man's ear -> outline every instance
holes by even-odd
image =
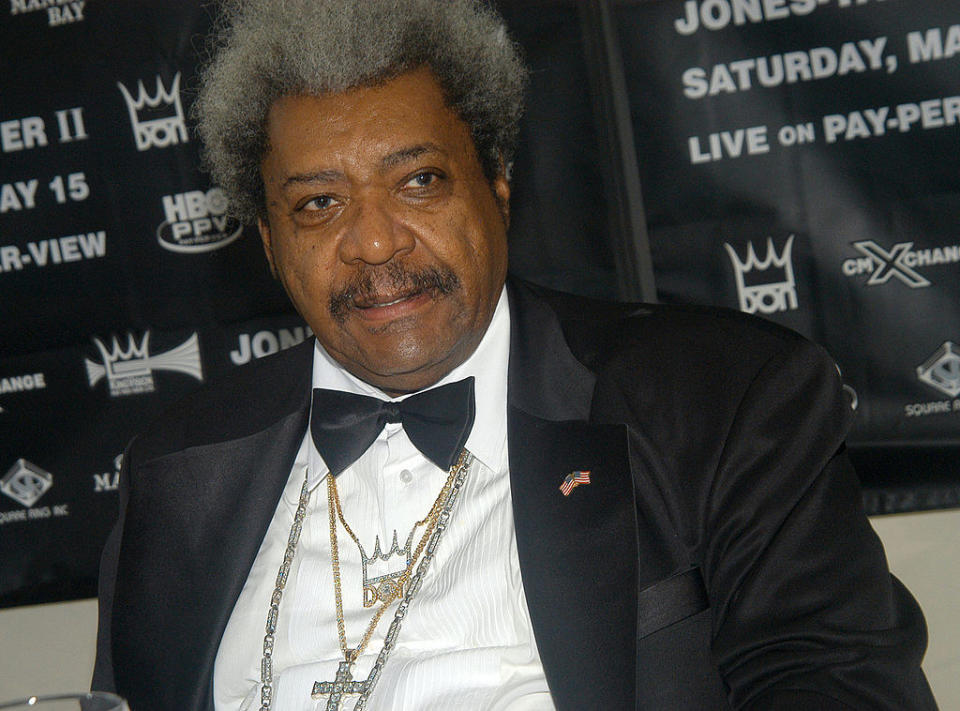
[[[491,185],[493,192],[505,225],[508,229],[510,221],[510,186],[508,176],[508,169],[501,154],[499,161],[499,170]]]
[[[267,261],[269,265],[271,273],[274,278],[279,278],[275,262],[272,245],[272,238],[269,223],[267,217],[259,217],[257,223],[259,232]]]

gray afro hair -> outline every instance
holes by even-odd
[[[527,75],[518,48],[508,38],[502,19],[482,0],[226,0],[212,40],[211,58],[201,71],[200,87],[193,109],[203,146],[203,159],[215,182],[227,191],[234,216],[249,224],[266,214],[260,164],[267,148],[266,119],[271,106],[280,96],[296,94],[316,95],[376,84],[411,69],[428,65],[442,86],[449,105],[470,128],[482,168],[490,181],[514,155]]]

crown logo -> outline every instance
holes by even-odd
[[[774,247],[772,238],[767,238],[767,253],[763,260],[758,258],[752,242],[748,242],[746,259],[742,261],[730,243],[724,243],[735,273],[740,308],[743,312],[770,314],[780,311],[794,310],[798,308],[796,287],[791,258],[794,235],[790,235],[782,252],[778,255]],[[752,272],[761,273],[771,278],[765,282],[747,284],[746,275]]]
[[[394,531],[391,547],[386,552],[382,551],[378,535],[375,540],[375,545],[372,555],[368,556],[361,545],[360,548],[363,571],[363,591],[364,607],[371,607],[379,600],[392,600],[403,594],[406,581],[404,575],[412,559],[412,542],[417,526],[415,525],[408,536],[403,548],[399,548],[397,531]]]
[[[90,388],[94,387],[105,376],[112,396],[154,392],[153,370],[164,370],[181,372],[203,381],[197,333],[193,334],[187,341],[169,351],[151,357],[149,351],[150,332],[146,331],[140,343],[136,342],[132,333],[128,333],[126,348],[121,347],[119,340],[114,336],[109,350],[101,339],[94,337],[93,341],[101,356],[101,364],[85,358],[85,362]]]
[[[133,333],[128,333],[128,345],[126,349],[122,349],[115,335],[112,340],[112,347],[109,351],[103,341],[98,338],[93,338],[94,343],[102,357],[102,364],[97,364],[87,358],[85,362],[91,387],[106,375],[111,380],[118,377],[136,375],[141,376],[150,374],[149,362],[149,342],[150,332],[146,331],[139,345],[135,342]]]
[[[148,95],[142,80],[138,80],[137,85],[138,92],[135,99],[122,83],[117,82],[126,104],[138,151],[145,151],[153,147],[160,148],[188,142],[188,138],[180,96],[179,87],[181,75],[179,71],[175,76],[169,90],[165,88],[159,75],[156,76],[156,93],[152,96]]]

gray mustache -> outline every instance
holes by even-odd
[[[330,297],[328,308],[333,320],[343,324],[349,311],[357,301],[372,301],[378,294],[386,292],[410,294],[424,292],[430,292],[436,295],[449,295],[461,287],[460,278],[450,268],[430,267],[411,269],[396,263],[390,263],[382,266],[368,267],[357,273],[356,277]]]

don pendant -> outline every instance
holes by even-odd
[[[363,547],[357,543],[361,554],[363,576],[363,604],[365,608],[373,607],[379,602],[388,602],[402,597],[405,593],[405,583],[410,579],[406,573],[412,559],[413,540],[419,523],[410,530],[402,549],[398,544],[398,532],[394,531],[391,547],[386,552],[382,550],[379,538],[376,539],[372,555],[368,555]]]

